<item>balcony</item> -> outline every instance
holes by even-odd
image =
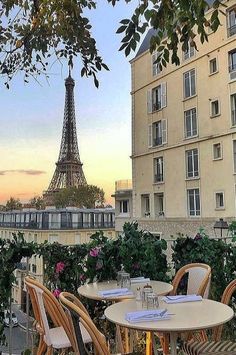
[[[228,37],[230,37],[236,34],[236,25],[231,25],[233,26],[228,27]]]
[[[154,177],[154,183],[159,183],[164,181],[163,174],[155,174]]]
[[[169,281],[173,278],[176,265],[171,264],[171,260],[177,260],[181,264],[190,262],[208,262],[212,269],[212,289],[209,298],[218,299],[226,285],[221,281],[226,278],[228,283],[235,278],[234,270],[235,260],[235,246],[232,242],[232,237],[208,237],[199,233],[193,238],[172,236],[163,238],[167,244],[167,251],[162,239],[159,244],[156,236],[145,231],[132,230],[126,227],[124,231],[125,238],[119,239],[121,249],[126,246],[132,264],[127,259],[127,254],[120,262],[125,263],[125,268],[134,278],[141,274],[154,280]],[[61,246],[58,250],[52,244],[43,257],[43,265],[44,275],[36,275],[41,284],[44,276],[47,283],[47,287],[53,291],[56,285],[63,281],[63,289],[74,294],[81,283],[81,277],[84,272],[100,281],[114,278],[121,265],[116,263],[117,259],[117,240],[110,240],[98,248],[93,244],[88,244],[86,251],[83,244],[79,250],[79,244],[73,250],[73,246]],[[21,276],[22,281],[12,285],[14,299],[17,293],[20,300],[13,300],[9,307],[17,316],[22,328],[19,333],[18,327],[11,327],[11,331],[5,330],[7,336],[8,346],[0,346],[0,352],[16,353],[15,343],[21,339],[20,350],[30,349],[33,344],[38,344],[38,339],[33,326],[33,320],[28,301],[28,295]],[[91,317],[102,332],[109,336],[112,347],[116,345],[115,334],[109,324],[100,315],[104,313],[105,302],[100,303],[96,300],[96,309],[90,307]],[[145,338],[142,331],[135,346],[145,346]],[[109,263],[103,265],[105,272],[99,267],[95,267],[97,261],[107,261],[109,256]],[[228,331],[235,328],[235,319],[227,326],[227,338],[232,334]],[[51,272],[58,269],[58,262],[61,268],[59,272]],[[87,299],[83,298],[83,303],[87,306]],[[20,305],[25,313],[19,311]],[[20,254],[19,244],[16,248]],[[170,274],[168,264],[172,267]],[[152,266],[157,264],[160,269]],[[101,252],[101,256],[95,254]],[[92,255],[88,252],[94,251]],[[11,275],[9,270],[9,281]],[[25,329],[25,340],[23,333]],[[26,269],[29,270],[29,264]]]
[[[156,137],[158,138],[154,138],[153,141],[153,146],[157,146],[162,145],[163,140],[162,137]]]
[[[132,190],[132,181],[131,179],[128,179],[124,180],[119,180],[115,182],[115,192],[121,191]]]

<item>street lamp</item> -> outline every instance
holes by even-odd
[[[216,237],[217,237],[216,232],[217,229],[221,230],[220,231],[220,236],[222,239],[223,230],[227,230],[228,232],[229,227],[227,221],[224,221],[223,218],[221,218],[217,221],[216,221],[213,228],[214,228],[214,232]]]

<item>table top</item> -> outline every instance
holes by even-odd
[[[168,304],[161,300],[160,303],[159,309],[167,309],[171,314],[171,319],[165,320],[154,321],[134,323],[129,323],[125,318],[126,313],[139,310],[143,310],[142,303],[134,300],[127,300],[123,302],[116,303],[108,307],[105,311],[106,318],[112,322],[129,328],[149,331],[174,332],[179,332],[211,328],[225,323],[234,317],[233,309],[223,303],[205,299],[197,302],[190,302],[174,304]]]
[[[118,288],[117,283],[116,281],[107,281],[105,282],[101,282],[91,283],[81,286],[78,288],[78,292],[80,295],[90,299],[97,300],[118,300],[131,299],[136,297],[136,291],[139,286],[142,289],[145,284],[146,283],[136,283],[131,285],[131,290],[135,293],[132,295],[128,295],[116,297],[113,296],[104,298],[99,293],[99,291]],[[159,295],[165,295],[172,291],[173,287],[171,284],[159,281],[151,281],[147,283],[153,287],[153,292],[157,293]]]

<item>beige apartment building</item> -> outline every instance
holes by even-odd
[[[149,53],[149,41],[154,30],[149,31],[136,56],[131,62],[132,80],[132,152],[133,212],[132,219],[138,220],[141,227],[166,236],[174,235],[178,232],[191,235],[195,235],[200,226],[204,226],[207,232],[212,234],[215,221],[222,217],[229,221],[236,218],[236,0],[223,1],[228,7],[221,10],[227,15],[220,14],[221,25],[216,33],[209,33],[209,41],[202,45],[197,37],[197,51],[191,46],[187,52],[179,52],[181,66],[169,65],[161,70],[155,62],[156,54]],[[207,16],[211,16],[212,10],[208,10]]]
[[[13,233],[23,232],[25,241],[41,244],[46,241],[50,243],[58,242],[63,245],[72,245],[88,243],[92,234],[99,230],[103,231],[104,235],[109,238],[115,238],[115,231],[114,224],[115,216],[114,209],[110,208],[99,209],[82,209],[70,207],[64,209],[48,208],[39,211],[34,209],[24,209],[21,211],[0,212],[0,239],[11,239]],[[28,273],[42,282],[44,266],[42,257],[34,255],[28,260],[24,257],[17,267],[19,268],[15,271],[16,281],[12,288],[12,294],[13,302],[20,305],[24,305],[26,301],[26,294],[24,286],[24,276]]]

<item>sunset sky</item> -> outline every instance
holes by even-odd
[[[75,95],[78,140],[81,159],[88,183],[97,185],[105,190],[107,203],[115,204],[110,196],[114,191],[115,180],[131,178],[131,135],[130,64],[124,54],[118,51],[122,37],[115,33],[121,19],[126,18],[132,13],[132,7],[123,2],[114,8],[105,1],[99,0],[98,10],[91,12],[90,16],[93,27],[93,34],[97,41],[97,45],[105,62],[110,67],[110,72],[103,71],[99,76],[100,86],[97,90],[91,79],[80,78],[80,64],[78,60],[72,74],[76,82]],[[17,77],[11,85],[10,90],[5,89],[2,80],[0,88],[1,128],[0,151],[1,155],[0,174],[0,205],[12,196],[24,202],[36,195],[41,195],[43,190],[46,190],[52,177],[59,152],[62,129],[65,91],[64,80],[67,75],[67,67],[66,62],[63,68],[56,64],[50,70],[51,76],[49,85],[44,79],[40,79],[42,86],[31,80],[30,84],[25,85],[21,76]]]

